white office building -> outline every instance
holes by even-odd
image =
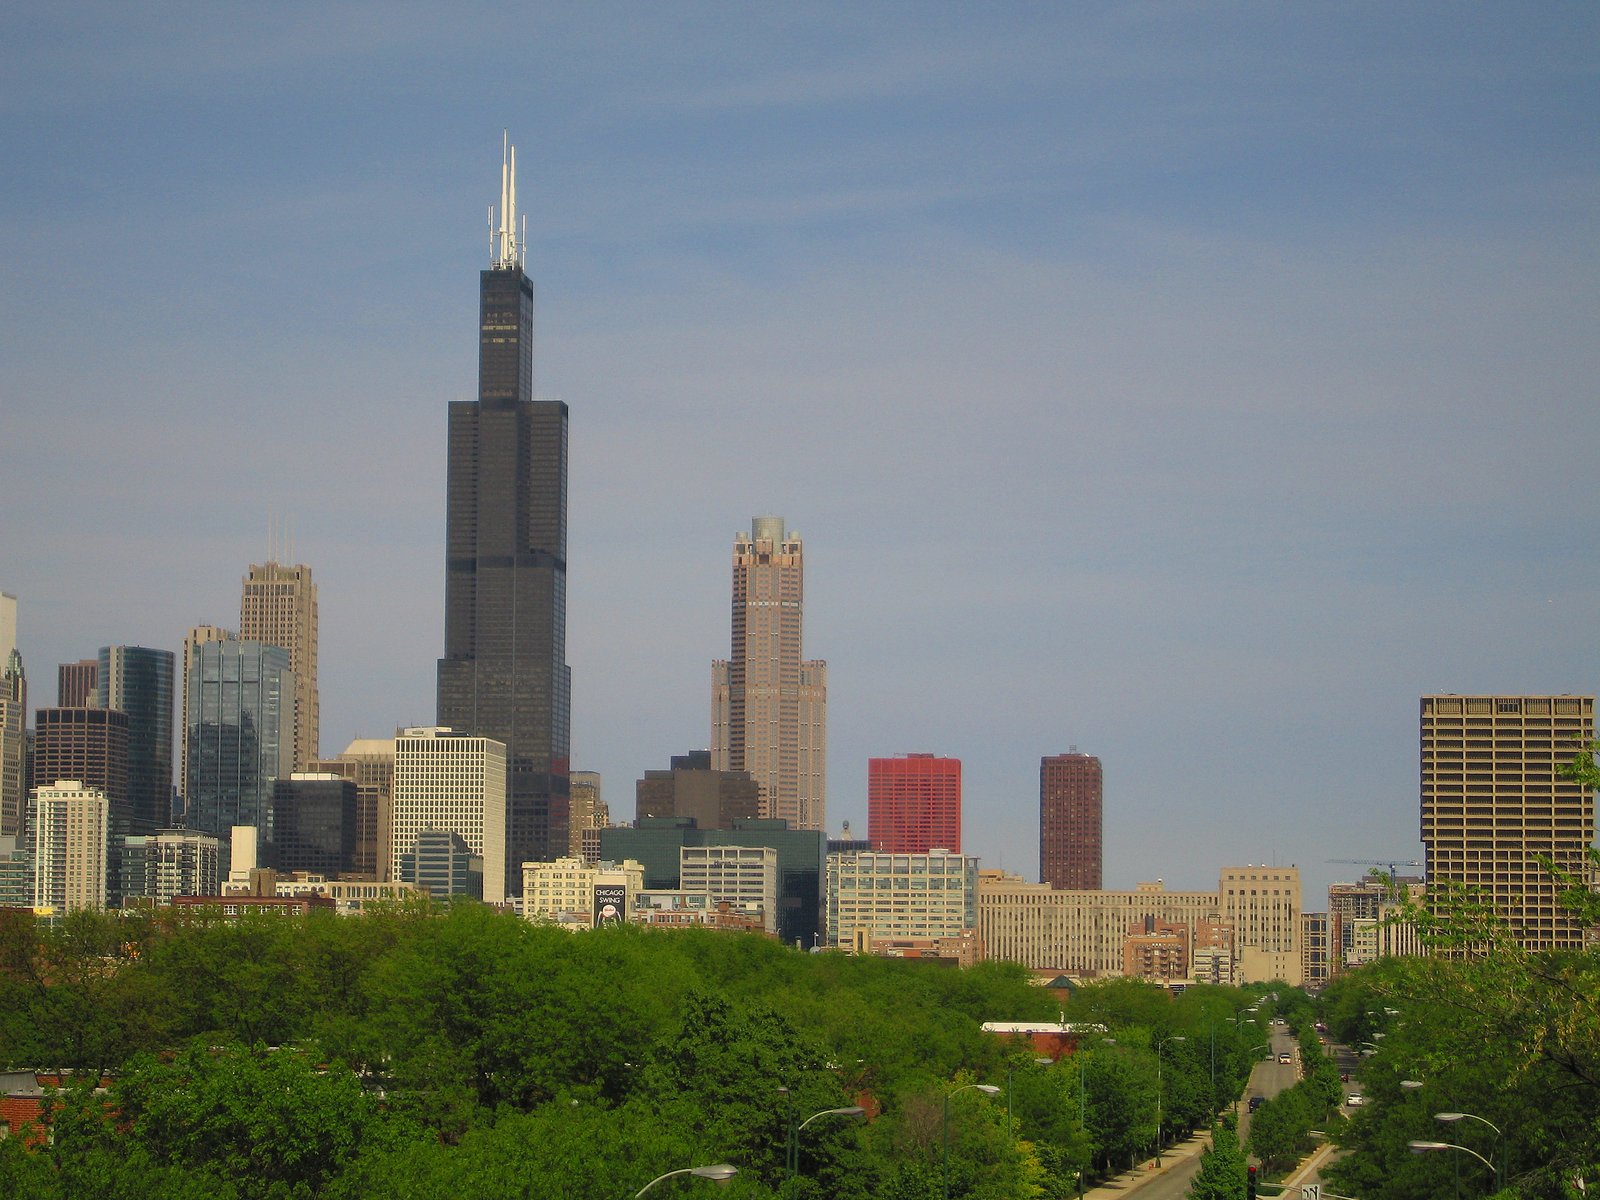
[[[775,848],[728,845],[706,845],[680,847],[680,891],[707,894],[713,903],[726,902],[735,910],[752,916],[759,914],[765,931],[777,933],[778,882],[777,852]]]
[[[444,727],[404,728],[395,738],[392,833],[388,879],[402,880],[401,858],[414,851],[419,833],[432,830],[457,833],[483,862],[483,898],[486,903],[503,904],[512,899],[515,878],[509,874],[507,859],[507,768],[505,743],[489,738],[459,733]]]

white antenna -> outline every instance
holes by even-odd
[[[494,207],[490,208],[491,256],[493,269],[508,269],[522,265],[522,246],[519,242],[516,215],[516,184],[515,147],[510,146],[508,131],[503,131],[502,177],[498,224],[496,224]]]

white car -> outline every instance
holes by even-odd
[[[1350,1092],[1345,1099],[1345,1103],[1347,1107],[1358,1107],[1364,1105],[1364,1097],[1361,1093],[1355,1092]]]

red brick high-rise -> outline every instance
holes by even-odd
[[[890,758],[869,758],[868,785],[868,839],[877,852],[924,854],[936,848],[961,853],[961,760],[922,753]]]
[[[1100,890],[1102,886],[1102,766],[1098,757],[1074,752],[1042,758],[1040,772],[1040,880],[1056,888],[1071,890]]]

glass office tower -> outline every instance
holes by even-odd
[[[292,774],[295,680],[286,650],[254,641],[225,640],[196,647],[186,685],[189,725],[185,768],[186,826],[227,840],[234,825],[247,825],[265,831],[276,780]]]
[[[97,707],[122,711],[128,716],[128,803],[131,833],[146,834],[170,826],[173,783],[174,654],[170,651],[134,646],[110,646],[99,650],[97,677]]]

